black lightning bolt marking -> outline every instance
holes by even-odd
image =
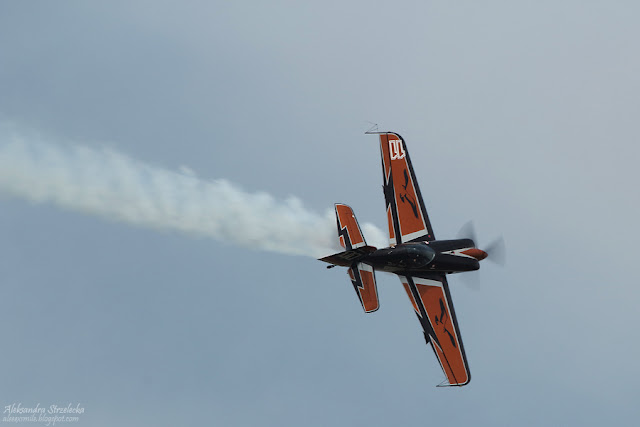
[[[392,183],[387,183],[389,184],[383,185],[383,192],[387,206],[388,207],[392,205],[392,203],[394,196],[394,191]]]
[[[338,228],[338,235],[343,237],[345,245],[345,249],[347,250],[351,250],[352,249],[352,245],[350,237],[348,230],[346,226],[341,228],[339,223]]]
[[[357,267],[357,262],[353,263],[350,269],[353,274],[353,278],[351,278],[352,284],[356,293],[358,297],[358,298],[363,306],[364,308],[364,305],[359,289],[363,290],[364,289],[364,285],[361,278],[360,272]]]

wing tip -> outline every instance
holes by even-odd
[[[437,387],[462,387],[469,384],[471,380],[471,375],[468,369],[466,371],[467,377],[465,382],[455,383],[449,383],[447,378],[441,383],[436,386]]]

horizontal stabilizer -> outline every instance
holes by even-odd
[[[334,265],[349,267],[353,265],[366,255],[376,250],[378,248],[367,245],[361,230],[352,209],[348,205],[336,203],[335,206],[338,236],[340,245],[346,250],[320,259],[320,260]]]
[[[349,267],[355,262],[366,255],[376,250],[376,248],[372,246],[364,246],[356,249],[344,251],[318,259],[331,264],[340,266]]]
[[[366,242],[352,209],[348,205],[342,204],[335,204],[338,233],[340,245],[347,250],[355,249],[366,246]]]
[[[349,268],[348,272],[357,295],[366,313],[374,312],[379,309],[379,304],[375,275],[373,267],[365,263],[360,262]]]

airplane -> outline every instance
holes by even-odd
[[[473,239],[436,240],[423,200],[404,139],[395,132],[366,132],[379,135],[383,174],[383,190],[385,198],[390,247],[379,249],[367,244],[352,209],[344,204],[335,204],[339,242],[344,251],[319,259],[330,264],[327,268],[338,266],[348,267],[348,274],[365,313],[376,312],[379,307],[375,270],[397,274],[403,285],[423,329],[426,343],[430,344],[441,366],[446,378],[439,386],[464,386],[470,382],[471,376],[447,280],[447,274],[479,270],[479,262],[487,257],[489,252],[477,248]]]

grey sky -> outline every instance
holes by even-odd
[[[506,269],[484,263],[479,290],[469,289],[458,276],[449,280],[472,375],[468,388],[436,389],[443,376],[396,277],[378,274],[381,310],[365,316],[343,269],[328,270],[315,259],[240,249],[229,243],[140,228],[5,196],[0,201],[0,248],[3,291],[0,405],[80,402],[87,410],[78,425],[443,425],[633,425],[638,418],[638,292],[635,264],[640,206],[636,190],[640,108],[639,5],[634,1],[450,2],[312,2],[178,3],[140,1],[91,4],[84,2],[4,2],[0,7],[0,118],[52,138],[97,148],[108,146],[141,161],[174,171],[185,164],[204,179],[225,178],[251,192],[264,190],[280,200],[294,194],[320,215],[335,202],[350,203],[359,219],[385,228],[377,138],[363,134],[370,120],[405,137],[437,237],[453,237],[463,223],[474,218],[481,244],[503,233],[509,250]]]

